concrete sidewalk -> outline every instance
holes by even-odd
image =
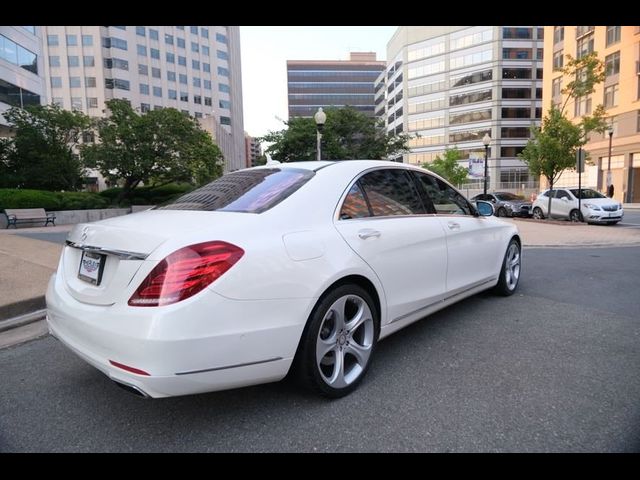
[[[63,247],[60,243],[25,237],[24,235],[49,239],[56,236],[60,240],[74,225],[65,225],[54,227],[46,227],[0,230],[0,347],[25,341],[47,333],[42,321],[39,330],[32,325],[11,328],[15,325],[26,325],[34,320],[33,316],[23,316],[45,308],[44,296],[50,276],[55,272]],[[507,219],[518,226],[525,247],[559,247],[640,246],[640,229],[590,225],[558,221],[547,222],[528,219]],[[17,340],[6,340],[7,335],[21,329],[27,332],[19,335]],[[44,316],[42,311],[35,321]]]

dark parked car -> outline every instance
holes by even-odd
[[[511,217],[515,216],[524,217],[531,217],[532,206],[531,202],[525,200],[510,192],[493,192],[495,193],[479,194],[472,198],[472,201],[483,200],[493,202],[496,216],[503,217]]]

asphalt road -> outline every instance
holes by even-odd
[[[583,249],[526,249],[520,292],[509,298],[480,294],[410,326],[380,343],[371,368],[361,387],[348,397],[333,401],[324,400],[284,382],[203,395],[146,401],[123,391],[50,337],[0,351],[0,452],[173,451],[250,452],[288,451],[303,452],[394,451],[425,452],[640,452],[640,297],[637,293],[640,265],[640,247]]]

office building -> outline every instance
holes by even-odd
[[[319,108],[351,106],[370,117],[374,117],[374,90],[375,80],[386,65],[384,61],[377,61],[375,52],[351,52],[350,59],[345,61],[333,60],[287,60],[288,104],[289,117],[312,117]]]
[[[245,142],[246,158],[247,162],[245,166],[250,167],[256,166],[259,159],[262,154],[260,143],[255,137],[252,137],[245,132]]]
[[[42,31],[40,26],[0,26],[0,137],[10,135],[10,129],[6,120],[1,114],[10,108],[46,103],[44,75],[44,64],[42,54]]]
[[[530,126],[540,124],[542,95],[543,28],[533,26],[401,26],[387,44],[387,69],[378,77],[375,89],[376,115],[385,120],[387,131],[411,133],[410,152],[397,160],[419,165],[430,162],[448,147],[457,147],[462,155],[461,165],[467,166],[469,158],[484,159],[485,149],[482,140],[486,133],[491,137],[488,154],[489,190],[508,189],[517,190],[532,189],[538,182],[529,174],[527,166],[516,156],[525,146],[530,135]],[[482,188],[484,175],[470,182],[472,188]]]
[[[50,101],[68,109],[80,110],[95,118],[105,114],[105,101],[114,98],[127,99],[140,113],[171,106],[202,121],[214,117],[218,134],[216,140],[225,157],[225,172],[245,167],[245,160],[239,34],[238,26],[46,26],[44,32],[45,70]]]

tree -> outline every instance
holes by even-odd
[[[89,129],[91,122],[90,118],[81,112],[63,110],[58,105],[32,105],[24,108],[12,107],[3,114],[6,119],[15,131],[15,137],[3,139],[0,149],[0,186],[52,190],[76,190],[81,186],[83,170],[77,151],[77,147],[82,134]]]
[[[603,105],[598,105],[591,116],[586,115],[581,118],[580,122],[575,124],[566,118],[564,112],[569,100],[579,101],[583,97],[594,92],[597,84],[603,82],[605,77],[603,62],[597,58],[597,54],[594,52],[581,58],[577,59],[567,54],[567,64],[562,70],[565,78],[573,78],[561,92],[566,98],[561,108],[553,104],[543,119],[541,127],[531,127],[531,138],[519,156],[528,166],[530,171],[535,175],[545,177],[549,184],[549,188],[553,189],[554,184],[562,172],[569,168],[575,167],[577,150],[585,144],[590,133],[594,131],[602,133],[606,129],[605,112]],[[551,219],[551,197],[548,199],[548,219]]]
[[[122,181],[123,190],[119,200],[130,197],[133,189],[141,183],[164,184],[172,182],[184,182],[200,185],[216,178],[222,174],[223,155],[208,133],[201,129],[196,120],[173,108],[167,108],[150,111],[145,114],[138,114],[126,100],[114,99],[106,102],[109,112],[109,116],[97,122],[97,131],[100,138],[100,143],[83,146],[82,153],[86,166],[97,169],[110,181],[114,182]]]
[[[408,151],[407,143],[409,136],[403,133],[399,134],[387,133],[381,125],[377,124],[376,119],[367,116],[351,107],[342,108],[326,108],[327,119],[322,134],[322,160],[372,159],[385,159]],[[284,122],[287,128],[274,132],[270,132],[258,140],[262,142],[273,143],[265,150],[276,160],[286,162],[312,160],[316,160],[316,125],[313,118],[293,117],[288,122]]]
[[[443,157],[437,156],[435,158],[431,163],[424,163],[421,167],[428,169],[446,179],[454,185],[460,185],[466,181],[468,174],[468,169],[459,165],[458,161],[461,155],[456,146],[452,148],[446,148]]]

